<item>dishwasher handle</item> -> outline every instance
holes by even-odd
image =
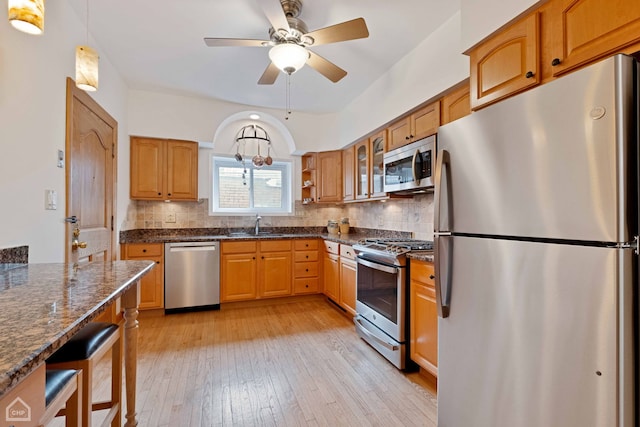
[[[169,252],[184,252],[207,251],[216,251],[218,244],[209,242],[202,242],[200,243],[197,242],[193,243],[173,243],[169,245]]]

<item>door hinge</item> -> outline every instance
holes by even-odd
[[[622,249],[633,249],[633,250],[636,255],[640,255],[639,244],[639,236],[633,236],[633,241],[629,242],[620,243],[616,245],[617,248]]]
[[[112,158],[115,159],[115,143],[112,143]]]
[[[111,219],[111,229],[113,232],[114,228],[114,217],[112,214]]]

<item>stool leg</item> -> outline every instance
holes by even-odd
[[[91,427],[92,413],[92,405],[93,361],[91,358],[86,360],[78,361],[78,365],[79,367],[85,375],[83,375],[82,388],[82,399],[81,403],[82,411],[82,427]]]
[[[111,400],[113,405],[117,404],[119,408],[111,424],[111,427],[121,427],[122,423],[122,382],[123,360],[122,356],[123,350],[122,327],[118,330],[119,338],[112,348],[112,364],[111,393]]]
[[[65,419],[65,427],[74,427],[83,426],[80,422],[82,415],[82,397],[83,375],[83,371],[79,370],[76,378],[77,380],[77,384],[75,392],[71,395],[67,402],[66,406]]]

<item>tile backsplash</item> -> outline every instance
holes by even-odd
[[[433,193],[424,195],[417,195],[412,198],[397,199],[336,205],[324,205],[318,204],[304,205],[299,201],[295,201],[294,214],[289,216],[274,216],[262,215],[261,227],[302,227],[325,226],[330,219],[338,220],[343,217],[348,217],[351,225],[355,227],[412,232],[414,238],[433,240]],[[197,202],[179,202],[133,201],[129,205],[126,218],[122,225],[122,230],[169,228],[250,228],[255,224],[254,216],[208,216],[208,199],[202,199]]]

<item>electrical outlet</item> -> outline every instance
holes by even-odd
[[[384,219],[383,215],[379,215],[381,216],[378,216],[378,226],[380,227],[384,226]]]
[[[167,223],[176,223],[176,214],[172,212],[166,214],[165,221]]]

